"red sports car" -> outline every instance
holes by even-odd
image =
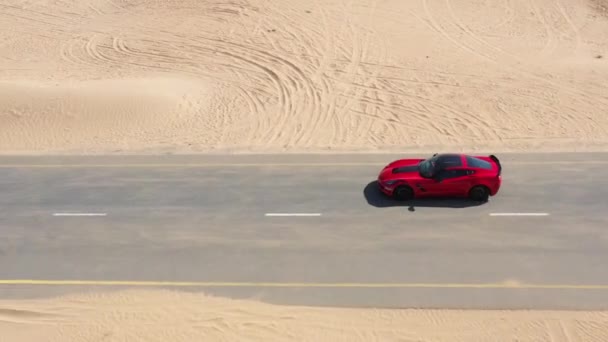
[[[502,167],[498,158],[494,155],[484,156],[475,156],[464,154],[448,153],[444,154],[435,154],[429,159],[402,159],[394,161],[383,168],[378,177],[378,184],[382,192],[398,200],[408,200],[416,198],[445,196],[450,197],[466,197],[476,201],[486,202],[490,196],[496,195],[501,185],[502,180],[501,175]]]

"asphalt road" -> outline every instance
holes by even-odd
[[[85,280],[93,282],[86,290],[107,281],[127,281],[126,286],[143,286],[136,281],[160,282],[204,282],[197,286],[177,288],[181,290],[200,291],[240,298],[252,297],[273,303],[341,306],[474,308],[603,309],[608,308],[608,154],[499,155],[503,164],[503,186],[499,194],[481,207],[463,200],[425,200],[408,207],[388,200],[378,192],[373,182],[380,168],[390,160],[406,156],[387,155],[221,156],[27,157],[0,157],[0,297],[36,297],[85,289],[74,284],[58,285],[53,281]],[[524,284],[524,288],[511,288],[508,284]],[[75,213],[92,216],[62,216]],[[272,213],[291,216],[266,216]]]

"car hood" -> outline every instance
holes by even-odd
[[[425,159],[401,159],[390,163],[382,170],[379,176],[379,180],[384,181],[392,179],[417,178],[419,177],[418,164]]]

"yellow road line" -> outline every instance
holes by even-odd
[[[482,288],[489,289],[493,288],[498,289],[545,289],[608,290],[608,284],[585,285],[583,284],[532,284],[510,283],[304,283],[294,282],[290,283],[272,282],[189,282],[167,281],[127,281],[77,280],[42,280],[20,279],[11,279],[7,280],[0,280],[0,285],[31,285],[54,286],[127,286],[141,287],[150,286],[183,287],[270,287],[297,288],[454,288],[467,289]]]
[[[0,168],[190,168],[213,167],[260,167],[264,166],[279,167],[304,166],[382,166],[389,163],[193,163],[175,164],[169,163],[151,164],[143,163],[141,164],[0,164]]]
[[[354,162],[350,163],[260,163],[155,163],[127,164],[0,164],[0,168],[186,168],[239,167],[318,167],[345,166],[383,166],[387,165],[389,161],[385,162],[371,163],[358,163]],[[514,162],[502,163],[506,165],[601,165],[608,164],[608,161],[541,161],[537,162],[531,161],[527,162]]]

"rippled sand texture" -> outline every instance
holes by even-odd
[[[41,300],[15,301],[0,301],[0,340],[25,342],[138,341],[265,341],[329,341],[370,342],[374,341],[461,342],[545,341],[552,342],[604,342],[608,340],[608,312],[514,311],[481,311],[350,309],[279,306],[244,300],[233,300],[196,294],[162,291],[139,291],[131,290],[112,293],[92,293]]]
[[[283,1],[249,0],[219,1],[193,0],[145,1],[141,0],[2,0],[0,6],[0,151],[6,153],[51,152],[118,152],[269,151],[455,150],[554,150],[608,148],[608,17],[605,4],[597,0],[421,0]]]

